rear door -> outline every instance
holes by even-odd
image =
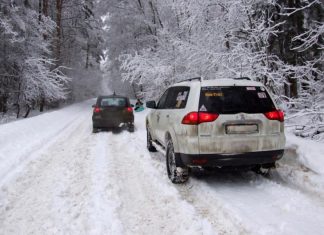
[[[162,128],[160,123],[161,113],[162,110],[165,109],[165,105],[168,93],[168,90],[166,90],[160,98],[157,104],[157,108],[152,110],[150,115],[151,115],[150,121],[151,123],[150,125],[152,130],[151,131],[152,136],[153,138],[158,140],[161,144],[161,128]]]
[[[176,130],[172,129],[176,126],[180,126],[183,115],[181,111],[180,110],[184,109],[186,106],[187,101],[190,88],[186,86],[175,86],[168,89],[168,92],[165,104],[163,107],[164,108],[160,110],[159,121],[159,135],[160,143],[162,143],[165,147],[166,145],[165,141],[166,131],[170,131],[174,132]]]
[[[271,121],[266,118],[264,113],[276,110],[275,105],[264,87],[256,86],[246,87],[248,86],[231,86],[227,87],[211,86],[201,88],[199,107],[199,112],[215,113],[219,114],[218,118],[212,122],[201,123],[198,128],[199,138],[200,153],[205,154],[217,153],[226,154],[231,154],[248,152],[265,150],[269,150],[277,148],[279,139],[274,136],[280,132],[280,121]]]
[[[108,97],[106,98],[102,98],[100,101],[100,105],[102,112],[102,116],[104,120],[112,126],[117,126],[121,123],[123,122],[126,110],[127,105],[128,107],[128,102],[126,98],[122,97]]]

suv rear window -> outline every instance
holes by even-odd
[[[276,109],[272,101],[264,87],[253,86],[249,87],[245,86],[232,86],[228,87],[202,87],[200,96],[199,111],[204,111],[213,113],[224,114],[233,114],[242,112],[247,113],[263,113],[275,110]]]
[[[103,107],[126,107],[127,102],[125,98],[115,97],[110,97],[108,98],[102,98],[100,101],[100,106]]]

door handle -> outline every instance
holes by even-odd
[[[166,115],[167,118],[169,118],[169,115]]]

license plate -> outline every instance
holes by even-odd
[[[240,125],[227,125],[226,128],[226,133],[229,134],[247,134],[258,133],[258,125],[254,124],[248,124],[242,125],[242,124]]]

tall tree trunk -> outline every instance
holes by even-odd
[[[43,0],[43,4],[42,13],[44,16],[44,17],[48,17],[48,0]],[[43,39],[46,41],[48,36],[47,35],[45,32],[43,35]]]
[[[26,108],[26,112],[24,116],[24,118],[27,118],[31,110],[31,109],[30,105],[27,105]]]
[[[42,93],[39,106],[40,107],[39,111],[42,112],[44,111],[45,101],[45,97]]]
[[[31,8],[30,7],[30,5],[29,0],[24,0],[24,3],[25,7]]]
[[[89,60],[90,46],[89,42],[87,43],[86,58],[86,64],[85,68],[88,69],[89,65]]]
[[[43,6],[42,7],[42,13],[46,18],[48,15],[48,0],[39,0],[39,7]],[[44,107],[46,102],[45,97],[45,96],[42,91],[39,103],[39,111],[42,112],[44,111]],[[43,36],[43,38],[46,42],[47,38],[47,34],[44,33]],[[29,115],[30,109],[29,109],[25,115],[26,118]]]
[[[56,61],[57,59],[56,64],[57,68],[60,64],[61,54],[61,29],[62,11],[62,4],[63,0],[56,0]]]
[[[3,93],[0,97],[0,113],[3,112],[1,113],[6,113],[7,111],[7,105],[8,95],[4,94]]]
[[[17,120],[19,118],[20,114],[20,102],[21,88],[21,84],[19,81],[18,87],[17,100],[15,105],[17,109],[16,116]]]
[[[43,0],[43,14],[46,18],[48,15],[48,0]]]
[[[39,10],[38,8],[39,14],[38,19],[40,23],[42,19],[42,0],[39,0],[39,5],[38,3],[39,7]]]

